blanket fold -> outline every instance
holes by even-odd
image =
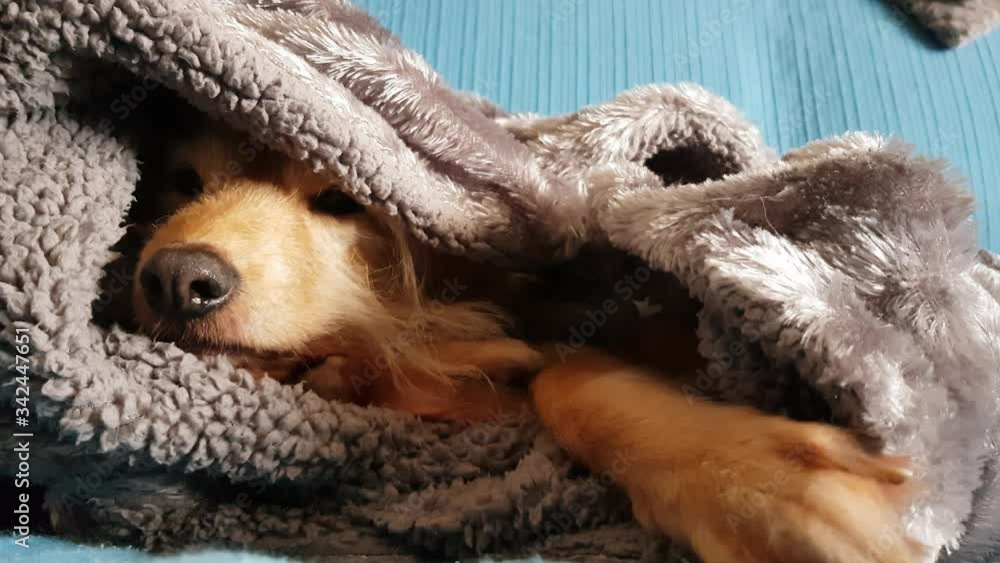
[[[634,301],[668,307],[674,284],[698,301],[700,349],[711,365],[691,393],[850,427],[887,451],[912,456],[923,488],[906,515],[909,531],[933,549],[977,557],[996,547],[997,435],[1000,405],[1000,261],[976,246],[972,197],[943,164],[920,157],[899,142],[859,133],[818,141],[779,158],[731,104],[694,85],[645,86],[563,117],[507,114],[483,99],[452,91],[426,63],[361,11],[344,1],[22,0],[0,7],[0,366],[13,364],[15,328],[26,327],[31,337],[31,406],[34,418],[32,482],[44,488],[52,527],[64,535],[171,550],[199,542],[232,543],[297,554],[381,555],[411,553],[443,557],[537,553],[568,559],[684,561],[687,554],[635,526],[613,475],[583,475],[531,418],[499,418],[479,424],[432,424],[403,414],[326,401],[301,388],[253,378],[221,357],[195,357],[168,343],[94,324],[93,314],[129,285],[132,273],[109,271],[140,170],[129,118],[165,89],[274,148],[346,180],[346,190],[359,201],[398,215],[421,240],[440,249],[518,267],[582,264],[592,276],[567,278],[601,299],[613,294],[613,283],[640,270],[650,275]],[[5,377],[0,399],[12,401],[16,382]],[[0,440],[6,448],[14,429],[5,419]],[[0,472],[17,471],[5,457]]]

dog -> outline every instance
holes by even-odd
[[[913,489],[906,459],[873,454],[846,430],[827,424],[803,422],[689,396],[680,388],[700,367],[692,317],[638,319],[621,333],[566,354],[550,343],[518,339],[515,327],[534,323],[529,312],[545,299],[538,273],[509,271],[439,252],[413,238],[398,218],[352,200],[337,178],[275,152],[218,123],[208,121],[165,143],[144,179],[147,235],[138,258],[131,306],[139,329],[198,353],[223,353],[258,376],[302,383],[325,398],[385,407],[436,419],[471,420],[531,407],[564,449],[596,473],[616,469],[622,451],[633,461],[616,482],[630,497],[637,522],[687,545],[706,562],[906,563],[924,560],[923,550],[901,527],[903,508]],[[526,295],[543,297],[525,306]]]

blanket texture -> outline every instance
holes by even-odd
[[[131,272],[109,270],[139,173],[136,149],[125,132],[129,116],[165,89],[292,156],[347,180],[347,190],[358,201],[398,214],[421,240],[440,249],[518,267],[565,265],[568,285],[598,308],[625,276],[648,280],[635,300],[668,309],[672,288],[681,287],[700,303],[700,350],[711,366],[690,392],[848,426],[892,452],[912,456],[923,487],[905,516],[913,536],[966,562],[997,548],[998,497],[995,474],[1000,386],[1000,261],[977,248],[971,196],[943,164],[916,156],[900,143],[858,133],[817,142],[778,158],[731,104],[693,85],[647,86],[564,117],[506,115],[483,99],[451,91],[423,61],[363,13],[341,0],[24,0],[0,4],[0,365],[13,365],[17,327],[30,334],[31,482],[46,489],[46,511],[57,534],[170,550],[194,543],[236,544],[296,554],[471,556],[475,554],[541,553],[554,558],[680,561],[688,556],[633,525],[613,476],[581,473],[531,418],[501,418],[474,425],[430,423],[397,413],[325,401],[301,388],[253,378],[221,357],[195,357],[170,344],[93,323],[94,314],[129,286]],[[561,327],[569,346],[587,329],[582,321]],[[19,382],[5,377],[1,396],[12,403]],[[3,418],[2,446],[13,448],[11,419]],[[2,456],[0,473],[16,474],[13,456]]]
[[[891,0],[904,14],[914,17],[929,29],[940,42],[949,47],[957,47],[962,46],[992,31],[1000,22],[1000,0]]]

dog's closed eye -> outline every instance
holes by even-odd
[[[318,194],[312,202],[312,209],[317,212],[337,216],[349,215],[363,211],[364,207],[355,201],[342,191],[334,188],[329,188]]]

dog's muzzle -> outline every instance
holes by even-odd
[[[144,299],[152,310],[167,320],[184,321],[204,316],[222,307],[231,297],[239,285],[239,274],[229,263],[215,252],[203,246],[189,246],[165,247],[156,252],[141,269],[139,277]]]

